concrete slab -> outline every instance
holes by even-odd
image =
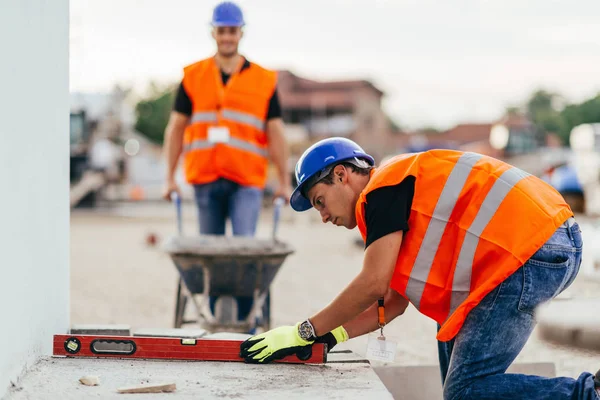
[[[285,365],[277,364],[261,365],[227,362],[196,362],[95,359],[45,358],[31,368],[13,389],[8,392],[6,400],[15,400],[59,397],[63,400],[89,398],[124,399],[123,395],[117,393],[117,388],[143,384],[176,383],[177,390],[173,393],[151,394],[152,399],[218,399],[226,398],[263,399],[274,398],[299,399],[363,399],[367,398],[392,399],[390,394],[369,364],[355,363],[324,365]],[[84,375],[99,376],[100,386],[84,386],[77,381]]]
[[[88,335],[94,334],[101,335],[130,336],[130,325],[122,324],[78,324],[76,325],[72,325],[70,331],[71,334]]]
[[[540,337],[545,340],[556,343],[580,349],[594,350],[600,353],[600,315],[597,311],[600,307],[600,298],[590,299],[579,299],[557,300],[551,301],[536,309],[536,317],[538,321]]]
[[[442,399],[443,397],[440,373],[438,365],[432,366],[389,366],[375,367],[374,370],[395,399],[406,400],[419,400]],[[548,377],[556,377],[554,364],[550,363],[528,363],[526,364],[514,364],[509,368],[507,372],[512,373],[529,374]]]
[[[178,328],[174,328],[170,329],[166,328],[141,328],[143,329],[136,330],[133,334],[133,336],[144,337],[161,337],[184,338],[191,338],[196,339],[204,337],[207,333],[207,331],[203,329],[198,328],[194,329]]]

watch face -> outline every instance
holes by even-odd
[[[305,321],[299,325],[299,334],[302,339],[307,340],[311,340],[313,337],[312,327],[310,325],[307,321]]]

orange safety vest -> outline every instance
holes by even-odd
[[[371,172],[370,181],[361,193],[356,206],[356,220],[363,239],[367,240],[364,210],[367,194],[380,187],[396,185],[409,176],[415,176],[414,194],[408,224],[410,229],[404,234],[390,287],[406,298],[422,313],[437,321],[441,326],[437,336],[440,341],[451,341],[461,328],[468,313],[489,293],[527,261],[573,213],[560,194],[550,186],[538,178],[498,160],[475,153],[446,150],[434,150],[398,156]]]
[[[267,145],[268,141],[265,131],[266,118],[270,99],[274,92],[277,79],[276,73],[265,69],[253,63],[240,74],[240,69],[244,62],[243,58],[224,87],[220,71],[213,56],[184,68],[183,86],[192,103],[192,112],[191,121],[184,132],[184,168],[186,179],[190,184],[200,184],[212,182],[222,177],[244,185],[264,188],[266,182],[268,161]],[[226,127],[229,131],[228,141],[209,140],[209,127]]]

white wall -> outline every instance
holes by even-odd
[[[68,204],[69,138],[68,50],[69,44],[69,0],[0,0],[0,319],[0,398],[4,394],[11,380],[15,380],[25,367],[30,365],[41,355],[51,355],[52,334],[66,332],[69,322],[69,208]]]

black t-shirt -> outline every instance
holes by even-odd
[[[174,104],[174,111],[190,116],[192,115],[192,102],[185,90],[182,82],[179,87]],[[280,104],[279,102],[277,89],[275,89],[269,101],[269,106],[266,121],[276,118],[281,118],[282,114]],[[230,78],[230,74],[227,74],[221,71],[221,75],[224,86]],[[240,70],[240,74],[250,67],[250,62],[247,59]]]
[[[367,194],[365,208],[366,239],[365,244],[365,249],[373,242],[382,237],[394,232],[401,231],[405,232],[409,230],[408,221],[410,214],[414,192],[415,176],[410,176],[405,178],[402,182],[394,186],[387,186],[378,188]]]

